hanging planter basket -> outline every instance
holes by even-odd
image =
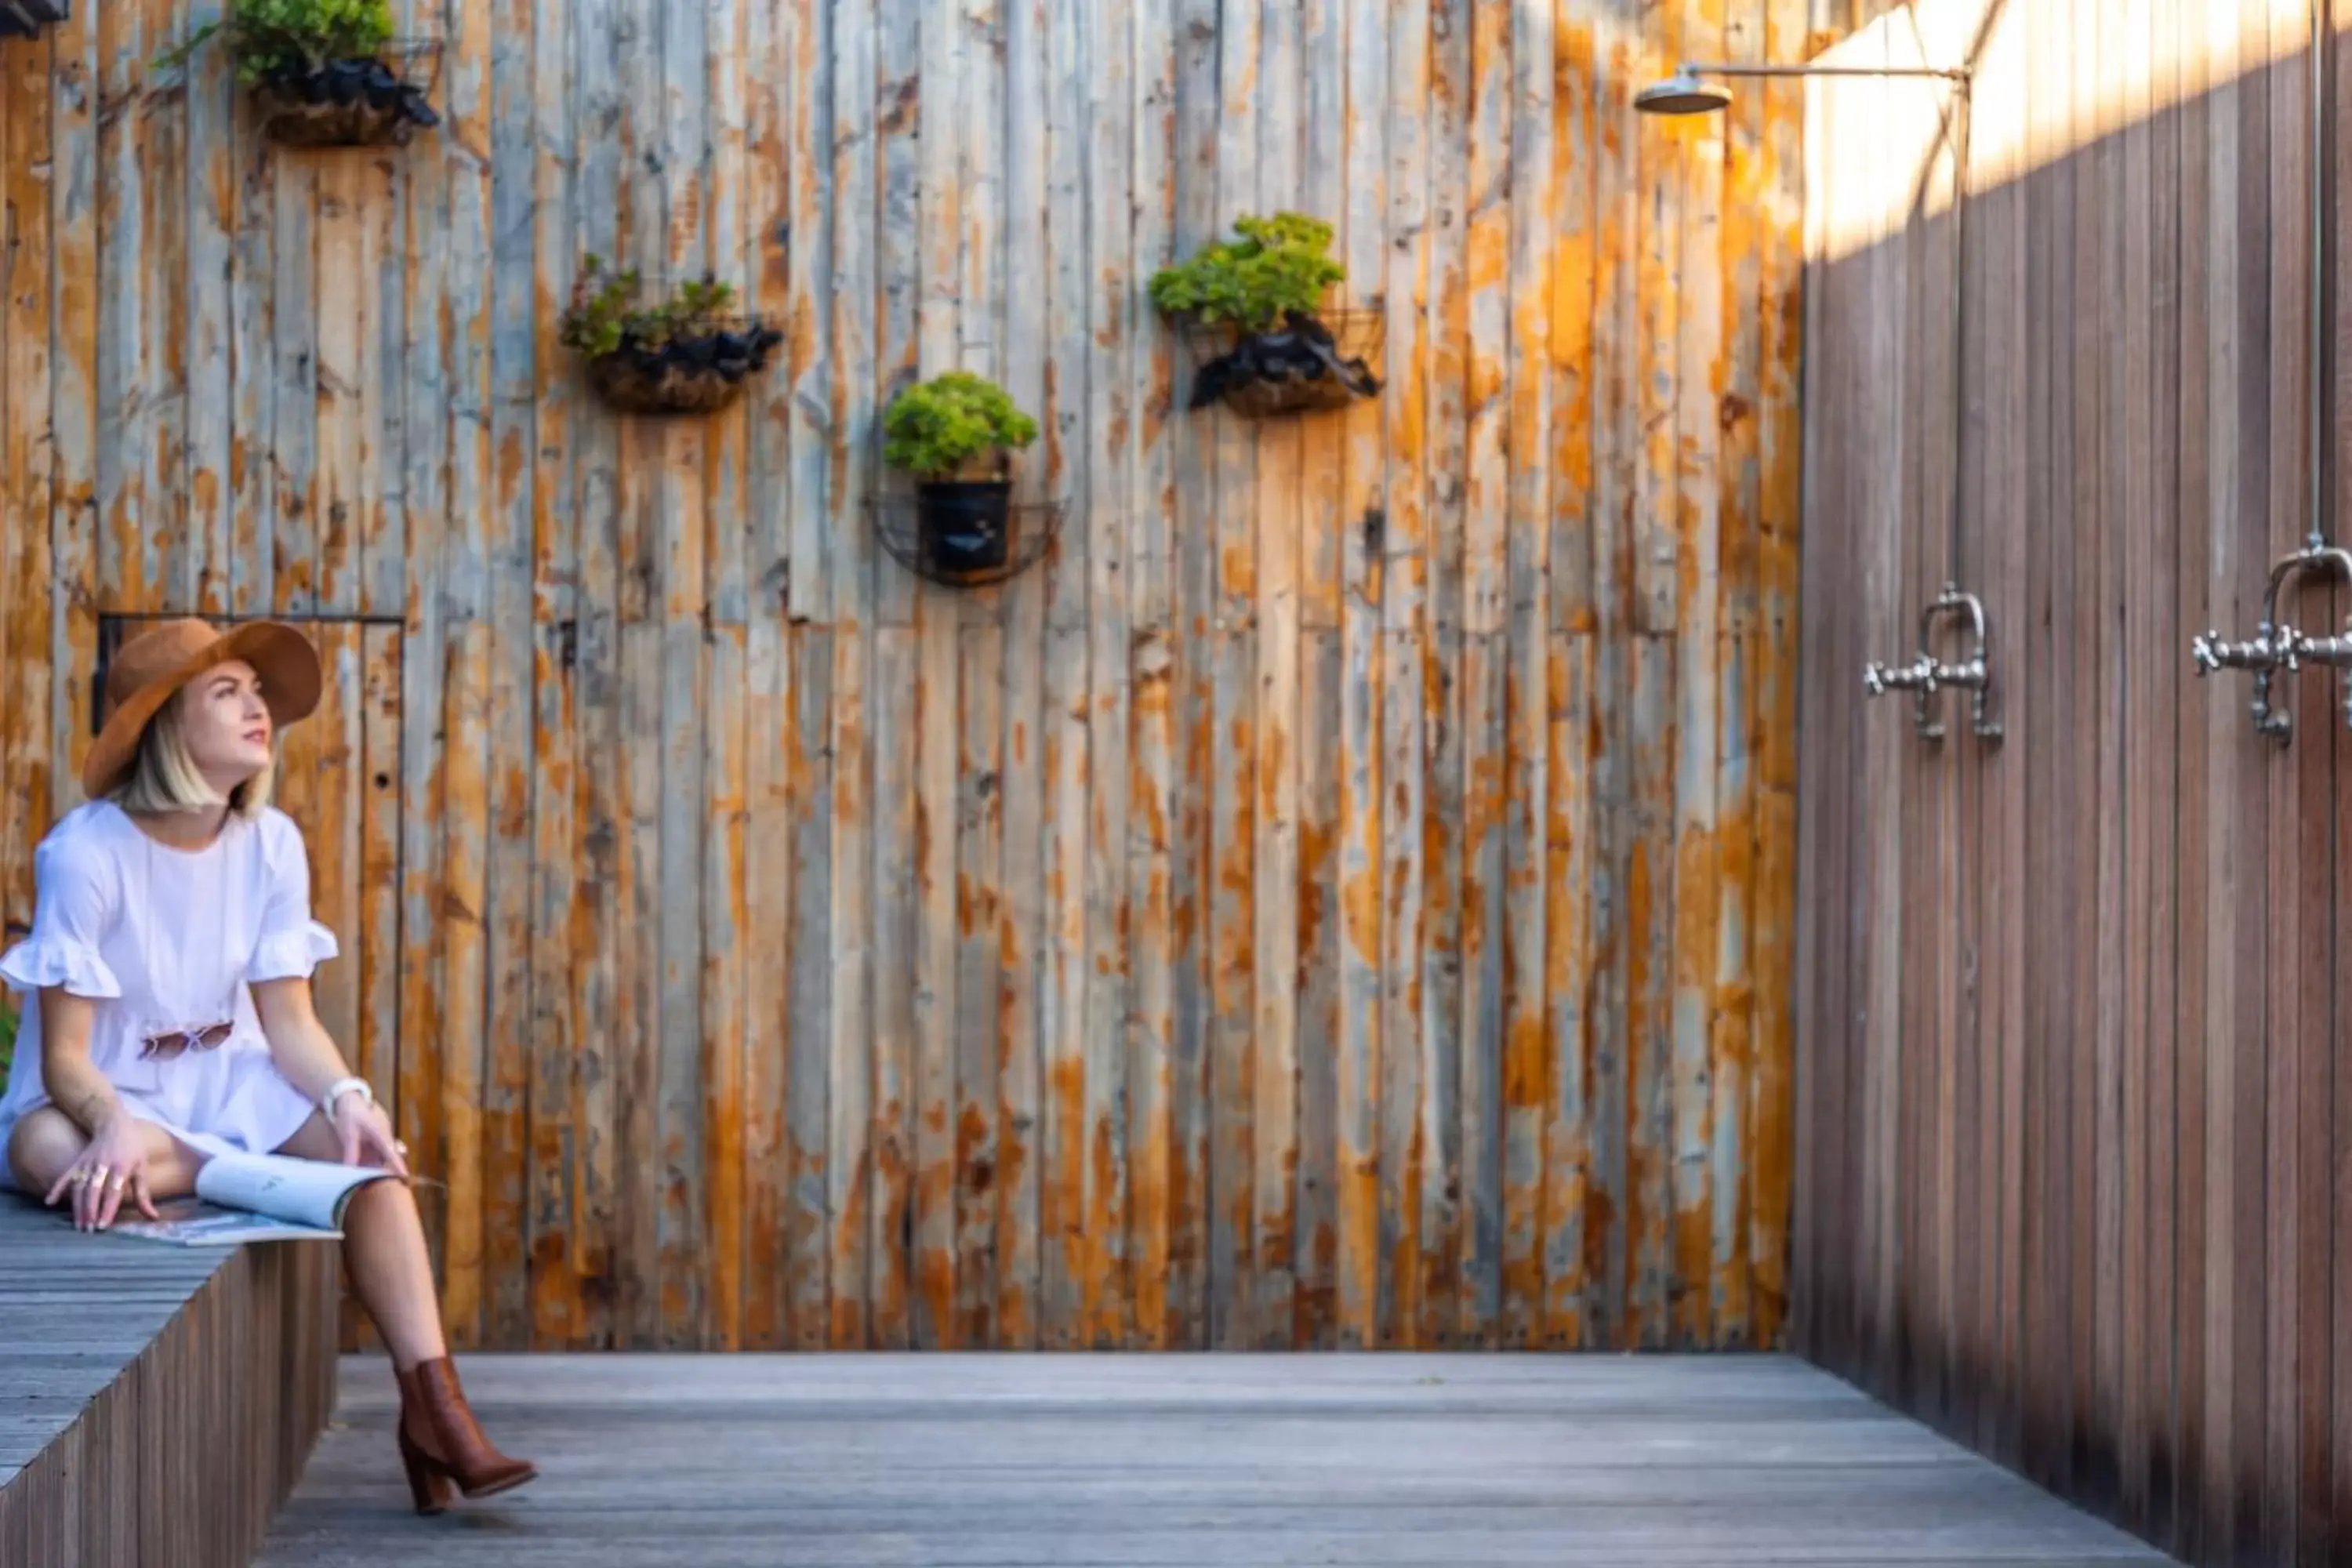
[[[881,497],[869,502],[884,548],[900,565],[930,582],[952,588],[971,588],[1003,582],[1024,572],[1045,557],[1058,536],[1066,510],[1061,501],[1019,502],[1013,500],[1011,481],[939,481],[918,486],[913,494]]]
[[[625,331],[620,348],[589,358],[588,378],[606,405],[618,411],[635,414],[698,414],[716,411],[738,400],[751,376],[763,370],[782,335],[761,320],[732,317],[696,331],[651,344]]]
[[[1233,220],[1235,237],[1214,239],[1181,262],[1156,271],[1148,288],[1153,305],[1184,331],[1196,372],[1188,407],[1196,410],[1220,400],[1245,417],[1260,419],[1339,408],[1379,394],[1386,316],[1376,299],[1371,309],[1331,308],[1348,268],[1329,253],[1335,233],[1329,222],[1287,209],[1268,216],[1244,215]]]
[[[440,118],[429,102],[437,81],[440,49],[436,43],[388,47],[377,56],[279,68],[262,78],[253,88],[267,137],[284,145],[311,148],[404,145],[417,131],[437,125]]]
[[[0,0],[0,37],[35,37],[42,27],[66,21],[70,14],[68,0]]]
[[[609,274],[601,257],[587,256],[562,320],[560,341],[586,356],[589,381],[609,407],[633,414],[705,414],[724,407],[740,397],[750,376],[765,369],[782,335],[764,319],[733,311],[734,289],[710,276],[678,285],[668,297],[647,306],[637,302],[639,278],[634,270]]]
[[[1385,341],[1385,311],[1378,309],[1346,309],[1311,313],[1291,312],[1281,328],[1247,333],[1230,322],[1205,324],[1189,318],[1182,328],[1196,367],[1189,407],[1196,410],[1218,400],[1246,418],[1264,419],[1341,408],[1378,395],[1382,384],[1374,367],[1381,363]]]

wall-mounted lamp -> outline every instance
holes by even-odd
[[[1756,78],[1814,77],[1928,78],[1950,80],[1966,89],[1972,73],[1965,68],[1881,68],[1833,65],[1755,65],[1684,62],[1678,65],[1674,75],[1637,92],[1633,106],[1640,112],[1663,115],[1687,115],[1721,111],[1728,107],[1733,98],[1728,89],[1702,82],[1702,77]]]

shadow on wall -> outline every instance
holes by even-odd
[[[2352,1561],[2352,878],[2337,845],[2352,826],[2352,753],[2336,672],[2312,666],[2280,684],[2295,728],[2285,750],[2254,733],[2245,675],[2194,676],[2191,637],[2252,636],[2271,562],[2301,542],[2312,509],[2312,84],[2299,10],[2215,39],[2200,0],[2134,7],[2147,32],[2083,49],[2098,0],[2010,7],[1977,82],[1978,163],[2002,171],[1969,205],[1958,300],[1948,211],[1910,216],[1900,195],[1920,163],[1859,100],[1815,100],[1811,233],[1854,236],[1810,277],[1797,1037],[1800,1042],[1793,1339],[1802,1352],[2193,1563]],[[1971,738],[1957,692],[1940,746],[1916,735],[1908,701],[1865,700],[1864,662],[1910,656],[1918,610],[1955,577],[1990,608],[2000,745]],[[2284,617],[2313,633],[2341,624],[2347,595],[2306,588]],[[1951,531],[1955,328],[1966,352],[1959,527]],[[2340,112],[2323,164],[2334,190],[2347,163]],[[2330,300],[2326,335],[2339,342],[2352,321]],[[2325,451],[2345,447],[2332,405]]]

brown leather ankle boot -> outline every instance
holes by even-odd
[[[486,1437],[466,1401],[453,1362],[445,1356],[396,1373],[402,1404],[398,1430],[399,1447],[417,1512],[435,1515],[447,1508],[452,1485],[470,1500],[505,1491],[536,1478],[537,1470],[530,1461],[503,1456]]]

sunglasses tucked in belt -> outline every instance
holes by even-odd
[[[144,1037],[140,1056],[142,1059],[173,1059],[192,1047],[198,1050],[212,1050],[226,1043],[234,1032],[234,1022],[222,1022],[197,1028],[152,1034]]]

